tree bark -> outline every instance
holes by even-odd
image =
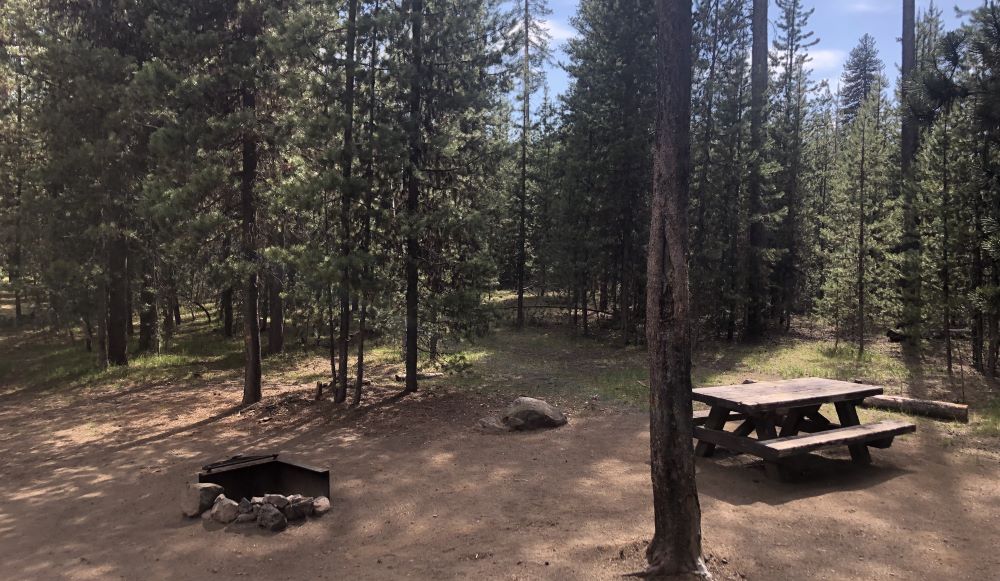
[[[108,286],[106,282],[102,281],[98,284],[96,314],[96,361],[99,369],[105,369],[108,365],[108,299]]]
[[[13,247],[10,259],[10,267],[8,272],[9,282],[13,288],[15,305],[15,327],[20,327],[23,318],[21,294],[21,275],[22,263],[21,240],[21,207],[24,185],[24,109],[25,105],[24,84],[21,72],[23,64],[18,56],[18,66],[16,94],[16,145],[15,154],[16,158],[14,171],[15,175],[15,183]]]
[[[865,349],[866,308],[865,259],[867,255],[866,240],[867,233],[866,229],[867,211],[865,193],[867,175],[866,171],[867,143],[866,128],[863,124],[861,138],[860,165],[858,196],[858,220],[856,294],[858,308],[857,315],[857,329],[858,351],[857,360],[862,360]]]
[[[343,262],[342,277],[339,291],[340,309],[339,372],[334,400],[336,404],[346,401],[348,386],[348,360],[351,324],[351,296],[349,259],[351,254],[350,212],[353,199],[353,185],[352,181],[354,157],[354,123],[357,22],[358,0],[349,0],[346,47],[345,88],[343,103],[346,119],[343,137],[342,172],[343,179],[341,217],[341,258]]]
[[[768,33],[767,22],[768,0],[753,0],[752,29],[751,94],[751,124],[750,147],[752,158],[748,192],[749,230],[749,255],[747,279],[748,285],[746,332],[746,340],[755,341],[762,337],[765,329],[765,301],[766,292],[763,259],[765,239],[764,225],[762,219],[763,206],[762,197],[762,150],[764,142],[764,131],[765,101],[768,78]]]
[[[649,565],[648,576],[685,575],[708,575],[701,560],[701,514],[695,479],[695,467],[692,441],[691,358],[688,275],[688,204],[691,168],[690,142],[692,11],[691,0],[657,0],[658,35],[656,145],[653,157],[654,176],[647,272],[646,329],[650,360],[650,436],[655,532],[646,554]]]
[[[107,343],[108,347],[108,363],[115,366],[123,366],[128,364],[127,344],[128,334],[128,316],[127,242],[124,233],[116,232],[109,244],[108,264],[109,276]],[[124,227],[119,222],[117,228]]]
[[[242,405],[249,405],[260,401],[262,394],[261,384],[262,374],[261,351],[258,310],[259,292],[257,271],[255,185],[257,177],[258,155],[257,135],[254,127],[245,127],[241,134],[242,164],[240,191],[242,257],[251,271],[246,275],[243,301],[244,317],[245,373]],[[256,99],[255,88],[252,82],[246,80],[241,88],[241,98],[243,108],[252,120],[256,112]],[[255,17],[251,17],[250,34],[255,37],[259,26]]]
[[[418,351],[418,263],[420,256],[418,235],[419,199],[420,190],[417,174],[421,158],[421,126],[423,67],[423,41],[422,37],[423,11],[423,0],[411,0],[410,9],[411,33],[411,64],[412,70],[409,85],[408,105],[409,109],[409,160],[404,173],[407,192],[406,210],[408,219],[406,241],[406,330],[405,353],[406,385],[404,393],[416,392],[418,388],[417,377]]]

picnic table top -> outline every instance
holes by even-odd
[[[819,378],[802,378],[782,381],[767,381],[744,385],[733,385],[699,388],[693,390],[693,400],[712,405],[749,413],[801,407],[844,401],[859,400],[869,396],[883,394],[883,387]]]

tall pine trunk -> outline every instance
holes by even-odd
[[[903,310],[902,331],[905,336],[904,345],[909,351],[917,350],[920,342],[922,317],[920,264],[921,245],[918,227],[918,211],[916,201],[916,182],[914,172],[914,163],[919,143],[918,123],[908,104],[910,86],[916,66],[915,0],[903,0],[902,66],[901,71],[903,79],[901,92],[902,110],[901,158],[901,185],[903,197],[904,225],[902,238],[903,260],[902,294]]]
[[[859,361],[863,358],[865,348],[866,308],[866,293],[865,274],[867,250],[867,222],[865,193],[867,172],[866,174],[867,137],[866,126],[862,126],[859,176],[858,205],[858,219],[856,296],[858,308],[857,313],[857,329],[858,351],[857,357]]]
[[[254,128],[244,128],[241,138],[242,144],[242,164],[240,192],[242,257],[249,267],[250,271],[246,276],[243,301],[244,317],[245,375],[242,404],[248,405],[258,402],[262,398],[261,381],[262,377],[260,336],[258,310],[259,292],[256,268],[257,261],[256,240],[256,211],[254,195],[258,161],[258,146]],[[252,83],[246,82],[241,91],[243,109],[247,112],[252,120],[256,110],[256,94]]]
[[[420,254],[418,234],[419,200],[420,189],[418,175],[421,153],[422,84],[424,80],[422,27],[423,21],[423,0],[411,0],[410,7],[411,35],[411,77],[409,81],[408,100],[409,117],[408,122],[409,160],[404,173],[407,195],[406,205],[407,219],[406,252],[406,323],[405,356],[406,384],[404,393],[416,392],[418,388],[417,377],[418,351],[418,265]]]
[[[766,288],[763,258],[765,239],[764,225],[762,219],[763,208],[762,191],[762,152],[764,141],[765,98],[768,80],[768,32],[767,23],[768,0],[753,0],[752,29],[751,94],[751,124],[750,147],[752,158],[748,192],[749,230],[749,256],[747,278],[748,288],[746,324],[746,338],[751,341],[759,340],[763,335],[765,327]]]
[[[221,318],[223,322],[223,333],[225,337],[230,338],[234,337],[234,290],[232,286],[227,286],[222,292],[220,296]]]
[[[98,286],[95,317],[96,319],[96,362],[99,369],[106,369],[109,363],[107,346],[108,340],[108,286],[106,282],[102,281]]]
[[[23,79],[20,71],[23,64],[19,56],[16,92],[16,142],[14,175],[15,179],[14,204],[13,211],[14,215],[13,246],[10,257],[10,266],[8,272],[9,283],[13,286],[15,314],[15,326],[20,326],[23,318],[21,294],[21,280],[22,261],[21,238],[21,207],[24,185],[24,109],[25,101]]]
[[[658,35],[656,146],[653,158],[654,176],[648,261],[646,328],[650,360],[650,433],[655,532],[646,552],[650,576],[706,574],[701,558],[701,514],[696,485],[692,435],[690,301],[688,285],[688,204],[691,167],[690,142],[692,9],[690,0],[657,0]]]
[[[343,102],[346,119],[343,137],[342,173],[343,179],[341,217],[341,259],[343,263],[341,274],[342,278],[339,291],[340,306],[339,371],[334,401],[339,404],[346,400],[348,385],[348,362],[351,321],[351,295],[350,280],[351,274],[349,262],[352,249],[350,228],[351,220],[350,214],[354,187],[352,181],[354,157],[353,144],[355,93],[357,21],[358,0],[349,0],[346,48],[345,87]]]
[[[942,287],[943,311],[943,331],[945,339],[946,355],[946,367],[950,377],[953,372],[953,345],[951,333],[952,322],[951,271],[951,257],[950,248],[951,238],[949,214],[951,207],[949,168],[950,142],[949,138],[950,124],[945,116],[942,144],[942,166],[941,170],[942,184],[942,198],[939,218],[942,224],[942,258],[940,272]]]
[[[128,361],[127,345],[129,312],[128,307],[128,264],[127,255],[128,251],[127,240],[124,233],[120,230],[124,225],[119,223],[108,245],[108,318],[107,333],[108,363],[117,366],[127,365]]]
[[[523,32],[524,36],[522,78],[523,89],[522,98],[522,121],[520,145],[520,183],[518,201],[517,263],[516,268],[517,301],[516,328],[521,329],[524,325],[524,301],[526,246],[527,155],[530,126],[531,72],[530,57],[530,41],[531,21],[530,0],[523,0]]]

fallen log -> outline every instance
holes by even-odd
[[[418,380],[428,380],[442,377],[446,374],[439,372],[418,372],[417,377]],[[394,378],[397,382],[402,382],[406,380],[406,374],[396,374]]]
[[[862,403],[862,407],[883,409],[940,419],[969,423],[968,405],[937,401],[917,399],[899,396],[880,395],[867,397]]]

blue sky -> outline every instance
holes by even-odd
[[[893,81],[898,74],[898,65],[901,48],[897,39],[901,36],[902,0],[804,0],[804,4],[815,9],[809,23],[820,42],[810,50],[814,60],[810,65],[816,80],[828,79],[832,81],[839,79],[844,61],[861,36],[866,32],[874,36],[881,56],[886,65],[886,73]],[[561,48],[565,41],[576,34],[570,22],[577,9],[578,0],[548,0],[552,11],[548,24],[554,50],[555,62],[567,60]],[[983,0],[936,0],[935,5],[942,9],[947,29],[954,28],[960,21],[955,12],[955,6],[966,11],[981,5]],[[568,85],[567,74],[554,64],[548,73],[548,81],[553,94],[561,94]],[[769,13],[772,38],[777,9],[772,3]],[[930,5],[931,0],[917,0],[918,14]]]

